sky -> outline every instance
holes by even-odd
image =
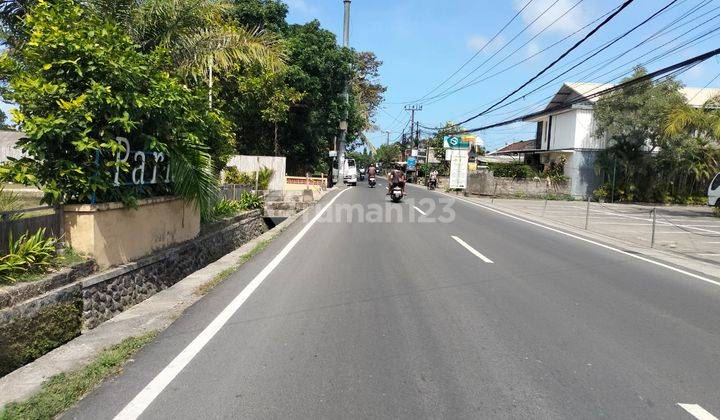
[[[423,126],[437,127],[448,121],[456,122],[480,112],[527,81],[588,33],[614,9],[622,4],[620,0],[352,0],[350,45],[357,50],[374,52],[382,62],[381,81],[389,89],[374,121],[379,129],[365,133],[378,146],[386,141],[386,130],[391,131],[390,140],[396,140],[409,122],[409,113],[402,108],[412,104],[422,105],[424,109],[415,115]],[[713,0],[677,0],[665,11],[585,63],[579,64],[582,59],[668,5],[673,0],[636,0],[543,76],[511,98],[519,101],[467,123],[466,129],[502,121],[544,108],[552,95],[559,90],[564,81],[613,83],[630,74],[636,65],[644,64],[652,71],[717,48],[720,35],[720,2]],[[293,23],[304,23],[317,18],[326,29],[335,33],[341,43],[343,12],[343,0],[285,0],[289,7],[288,20]],[[513,141],[535,138],[535,126],[528,123],[519,123],[477,133],[490,151]],[[679,75],[681,82],[693,87],[720,86],[720,59],[715,57]],[[528,93],[546,83],[538,92]],[[507,24],[506,28],[495,36]]]

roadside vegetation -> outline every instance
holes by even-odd
[[[248,172],[241,172],[236,167],[230,166],[225,168],[224,173],[224,180],[225,184],[231,184],[245,186],[254,189],[256,185],[256,179],[257,181],[257,190],[267,190],[270,182],[275,172],[271,168],[263,167],[258,171]]]
[[[0,94],[17,105],[12,118],[27,137],[18,144],[28,155],[0,169],[4,180],[38,187],[44,192],[43,203],[58,204],[121,201],[129,205],[144,197],[173,194],[195,202],[206,217],[219,199],[219,175],[232,154],[277,155],[287,157],[288,173],[328,172],[326,155],[342,115],[348,112],[349,149],[362,142],[356,135],[370,126],[385,89],[377,82],[380,63],[374,54],[339,47],[335,35],[321,27],[318,21],[293,26],[286,21],[287,7],[281,0],[150,0],[111,2],[103,0],[13,0],[0,4],[3,49],[0,58]],[[128,138],[132,151],[161,152],[167,157],[160,170],[169,165],[173,182],[124,187],[114,185],[114,173],[117,168],[126,180],[131,174],[130,165],[114,158],[124,147],[114,140],[117,136]],[[341,94],[347,81],[350,85],[350,101],[347,107]]]
[[[142,336],[127,338],[120,343],[100,353],[93,362],[78,371],[60,374],[52,377],[43,384],[42,390],[25,401],[9,404],[0,411],[0,420],[45,420],[55,418],[71,407],[101,383],[105,378],[120,374],[124,363],[129,359],[142,347],[154,339],[156,333],[150,333]]]
[[[707,204],[707,187],[710,181],[720,169],[720,112],[717,108],[717,99],[712,99],[699,109],[689,105],[684,95],[680,92],[681,84],[672,77],[661,81],[646,81],[608,95],[597,101],[595,112],[597,138],[607,138],[608,148],[601,153],[597,163],[597,169],[607,182],[594,193],[599,198],[607,199],[612,195],[616,201],[658,202],[682,204]],[[638,68],[632,78],[647,74],[644,69]]]
[[[237,200],[220,199],[215,205],[208,219],[204,221],[211,221],[234,216],[244,211],[259,209],[263,209],[264,201],[263,197],[255,193],[248,191],[243,191]]]
[[[554,182],[564,182],[568,179],[564,174],[564,168],[566,161],[563,157],[559,161],[551,163],[548,169],[544,171],[538,171],[531,166],[521,162],[499,163],[492,163],[488,165],[488,169],[497,177],[512,178],[517,180],[534,179],[541,180],[549,179]]]

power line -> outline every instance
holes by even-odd
[[[719,14],[690,29],[681,35],[652,50],[611,70],[600,75],[596,79],[606,75],[651,53],[660,48],[672,43],[681,37],[689,33],[708,22],[716,18]],[[716,28],[697,37],[685,43],[657,56],[642,65],[646,65],[665,57],[671,53],[678,50],[687,45],[719,30],[720,28]],[[521,100],[526,96],[536,92],[547,86],[572,70],[572,68],[559,74],[553,78],[527,93],[523,97],[517,98],[495,109],[500,109],[508,106]],[[614,61],[646,42],[642,41],[609,61],[597,66],[592,72],[586,73],[585,77],[594,74],[600,69],[606,67],[608,63]],[[592,55],[578,64],[582,64],[597,54]],[[458,124],[462,124],[470,120],[470,119]],[[654,38],[654,35],[649,38],[648,39]],[[608,45],[602,48],[606,48],[610,45]],[[576,64],[573,68],[577,66]]]
[[[475,54],[462,64],[459,68],[443,81],[431,90],[416,101],[410,101],[406,103],[418,102],[421,101],[441,87],[455,76],[461,71],[481,53],[524,11],[534,0],[529,0],[499,31],[478,50]]]
[[[430,99],[443,95],[449,90],[453,88],[469,77],[475,72],[481,68],[507,47],[511,44],[522,34],[529,29],[532,25],[549,11],[553,7],[560,1],[556,0],[551,4],[529,23],[509,41],[506,43],[489,57],[473,69],[442,92]],[[581,0],[577,3],[584,1]]]
[[[573,33],[543,49],[528,57],[516,63],[502,69],[488,76],[483,78],[484,75],[510,57],[509,55],[499,62],[463,86],[451,92],[447,93],[446,97],[468,87],[473,86],[497,76],[521,64],[530,60],[536,56],[562,42],[588,27],[613,12],[618,7],[616,7]],[[669,25],[670,26],[678,21],[683,19],[689,14],[694,13],[697,9],[705,6],[710,0],[705,0],[703,4],[696,6],[688,12]],[[597,50],[594,50],[582,55],[568,65],[571,69],[576,67],[575,63]],[[605,49],[616,42],[617,38],[608,42],[610,45],[606,44],[600,47]],[[685,2],[686,0],[680,2],[673,5],[673,7]],[[437,102],[445,97],[442,97],[432,103]],[[485,106],[481,106],[476,109],[481,109]],[[658,32],[662,32],[666,27]],[[668,7],[664,10],[667,10],[671,7]],[[601,49],[598,53],[602,51]]]
[[[605,89],[589,95],[581,97],[575,100],[559,106],[553,107],[540,111],[509,120],[480,127],[461,131],[456,134],[468,133],[482,131],[492,128],[524,121],[545,114],[561,110],[566,109],[576,103],[582,102],[602,96],[655,78],[664,75],[672,76],[673,72],[680,73],[714,56],[720,54],[720,48],[718,48],[683,61],[622,83]]]
[[[431,102],[424,102],[426,106],[440,101],[477,83],[478,79],[514,55],[520,50],[553,26],[578,6],[584,0],[579,0],[571,7],[542,29],[535,35],[481,74],[462,86],[452,90],[449,90],[456,86],[463,80],[479,69],[482,65],[477,67],[469,74],[464,78],[458,81],[447,89],[440,93],[432,97],[428,98]],[[542,50],[537,52],[521,61],[495,74],[494,76],[533,58],[543,52],[561,43],[590,26],[604,17],[611,13],[613,9],[577,30],[571,34],[565,37]],[[494,57],[487,59],[484,64]]]
[[[538,78],[548,70],[573,51],[588,39],[609,22],[616,16],[631,4],[635,0],[626,0],[621,6],[592,30],[584,37],[575,44],[537,74],[517,88],[512,92],[499,101],[480,113],[459,123],[461,125],[477,118],[485,114],[504,102],[513,95],[518,92]],[[637,25],[636,27],[625,33],[627,34],[637,28]],[[671,4],[676,2],[678,0],[673,0]]]
[[[624,55],[628,52],[642,45],[663,34],[669,33],[675,30],[692,22],[693,21],[688,22],[677,27],[672,29],[672,27],[683,20],[690,15],[691,15],[701,8],[707,5],[711,0],[704,0],[697,5],[693,7],[688,11],[684,13],[679,17],[674,20],[664,27],[660,29],[650,36],[644,40],[622,53],[606,62],[604,62],[596,66],[595,68],[605,68],[608,62],[613,62]],[[567,63],[563,74],[565,74],[570,70],[577,68],[581,60],[587,57],[591,54],[597,50],[592,50]],[[505,114],[515,113],[525,108],[531,108],[540,104],[544,100],[550,98],[555,95],[554,94],[542,100],[538,103],[529,105],[518,110],[507,112]],[[492,103],[492,100],[486,104],[480,106],[471,111],[464,114],[465,115],[474,113]],[[703,25],[708,22],[706,21],[701,24],[696,26],[690,30],[681,35],[680,37]],[[500,73],[500,72],[490,76],[475,83],[475,84],[481,82],[490,78]],[[518,101],[519,100],[515,100],[510,103],[505,105],[498,108],[503,108],[509,105]],[[656,48],[660,48],[668,44],[666,43]],[[607,44],[607,43],[599,47],[600,48],[604,48]],[[546,83],[540,87],[545,87],[548,83]],[[531,93],[529,93],[524,95],[522,99]],[[718,9],[719,7],[715,7],[717,8],[710,10],[712,11]],[[648,54],[646,53],[638,58],[640,58]],[[534,92],[540,89],[534,89],[533,92]],[[612,40],[607,42],[614,42]],[[671,27],[670,31],[667,30]],[[609,11],[606,15],[610,13]],[[678,39],[679,37],[675,38]]]

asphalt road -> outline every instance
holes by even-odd
[[[121,376],[105,383],[65,416],[70,419],[112,419],[132,402],[145,419],[255,418],[514,418],[591,419],[596,418],[691,419],[695,417],[677,404],[685,403],[698,419],[704,412],[720,416],[720,286],[460,201],[450,202],[441,194],[410,188],[408,199],[399,205],[387,203],[383,188],[371,189],[364,184],[328,195],[318,208],[332,201],[327,214],[306,230],[309,220],[296,222],[264,251],[192,307],[152,344],[140,351]],[[194,347],[181,369],[166,366],[201,334],[207,336],[206,327],[222,313],[229,316],[204,346]],[[249,283],[254,292],[232,314],[223,311]],[[154,393],[144,389],[162,370],[167,386]],[[304,229],[305,234],[275,267],[276,257]],[[429,220],[419,220],[420,213],[413,205],[428,214]],[[346,220],[350,209],[355,220]]]

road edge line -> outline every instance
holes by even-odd
[[[240,308],[244,303],[282,261],[309,230],[347,189],[343,189],[310,220],[296,236],[292,238],[278,254],[243,289],[203,330],[118,413],[114,418],[116,420],[137,419],[174,379],[194,358]]]

